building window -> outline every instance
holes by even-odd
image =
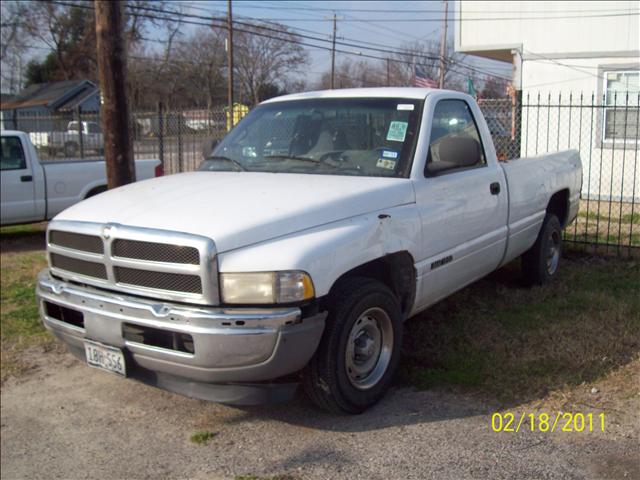
[[[609,71],[604,73],[605,85],[605,110],[604,137],[605,141],[625,141],[630,140],[637,141],[638,137],[639,110],[640,82],[640,71],[629,71]]]

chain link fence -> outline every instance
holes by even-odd
[[[565,231],[565,241],[623,255],[640,252],[640,176],[638,171],[639,123],[638,95],[623,94],[609,98],[593,95],[571,95],[526,96],[509,99],[480,99],[479,103],[491,132],[499,161],[506,161],[520,157],[530,157],[560,150],[575,149],[580,152],[583,165],[583,182],[581,208],[577,219]],[[219,140],[227,133],[230,121],[227,109],[223,107],[172,110],[159,105],[154,111],[134,111],[130,124],[135,159],[156,158],[161,160],[166,174],[196,170],[213,141]],[[47,115],[3,116],[3,128],[28,131],[43,161],[61,161],[101,159],[105,150],[99,114],[76,111],[55,115]],[[249,110],[243,106],[236,106],[235,123]]]

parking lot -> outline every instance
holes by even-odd
[[[569,254],[559,284],[547,289],[527,290],[518,283],[516,267],[510,266],[464,290],[407,324],[402,367],[394,388],[379,405],[359,416],[337,416],[320,412],[301,396],[288,404],[246,408],[229,407],[186,398],[92,369],[65,352],[60,344],[43,333],[34,315],[32,275],[44,262],[42,228],[19,228],[2,233],[2,336],[1,461],[3,478],[199,478],[216,479],[431,478],[444,479],[489,478],[634,478],[640,468],[638,452],[640,397],[640,378],[638,300],[631,284],[639,278],[637,260],[600,259]],[[563,412],[605,414],[605,431],[541,432],[526,420],[519,432],[494,432],[491,421],[494,412],[522,415]]]

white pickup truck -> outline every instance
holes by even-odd
[[[302,93],[271,99],[254,108],[218,145],[197,171],[128,185],[82,202],[58,215],[48,227],[48,268],[39,274],[37,292],[43,323],[88,364],[194,397],[239,405],[289,397],[300,382],[318,406],[336,412],[359,413],[383,397],[399,362],[404,320],[521,255],[525,276],[534,283],[548,283],[559,271],[562,228],[577,216],[581,182],[581,162],[577,152],[571,151],[499,163],[484,118],[471,96],[441,89],[381,88]]]
[[[90,161],[40,162],[36,151],[27,134],[22,131],[2,131],[0,138],[0,225],[6,225],[36,222],[50,219],[71,205],[107,190],[106,168],[104,160]],[[138,179],[146,179],[162,175],[162,167],[159,160],[136,160],[136,175]]]
[[[104,153],[104,136],[100,126],[97,122],[85,121],[80,122],[76,121],[72,121],[68,124],[66,132],[33,132],[29,133],[30,138],[35,147],[46,152],[51,156],[55,156],[61,151],[66,157],[73,158],[81,154],[86,155],[87,152],[92,152],[101,155]]]

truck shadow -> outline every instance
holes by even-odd
[[[0,253],[24,252],[44,250],[46,243],[46,228],[47,222],[30,225],[3,227],[0,231]]]
[[[488,417],[498,409],[508,409],[549,398],[550,392],[571,389],[583,384],[597,381],[637,358],[640,351],[640,306],[637,300],[637,286],[640,282],[640,263],[623,259],[592,257],[575,252],[567,252],[560,277],[550,285],[530,288],[521,281],[518,262],[512,263],[439,303],[406,323],[401,366],[393,390],[377,405],[360,416],[337,416],[321,412],[304,399],[284,406],[245,408],[235,421],[242,421],[258,416],[311,428],[351,432],[480,415]]]

